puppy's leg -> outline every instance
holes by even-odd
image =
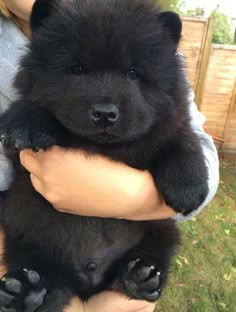
[[[159,297],[167,279],[168,268],[171,259],[174,254],[179,243],[179,232],[171,221],[157,221],[155,225],[147,232],[142,240],[135,248],[131,250],[121,262],[116,278],[111,288],[125,294],[131,298],[148,300],[149,301],[156,301]]]
[[[155,167],[153,171],[155,171],[154,179],[155,179],[158,189],[163,196],[167,204],[178,212],[182,212],[183,214],[187,214],[196,209],[202,204],[208,193],[208,174],[202,150],[197,138],[190,130],[186,130],[186,132],[176,134],[175,138],[170,141],[160,152],[155,162]]]
[[[21,100],[12,104],[11,108],[3,114],[0,118],[0,140],[5,146],[21,150],[26,148],[30,148],[37,151],[39,148],[45,149],[52,146],[57,144],[61,145],[63,140],[64,129],[54,117],[48,112],[42,108],[32,103],[23,103]]]

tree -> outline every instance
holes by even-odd
[[[204,8],[200,7],[195,7],[197,8],[187,10],[186,13],[187,16],[191,16],[196,17],[204,16],[205,10],[204,12]]]
[[[161,6],[163,10],[168,10],[175,11],[175,12],[180,14],[183,13],[183,10],[185,6],[185,1],[183,0],[159,0],[158,3],[160,3]]]
[[[232,28],[228,19],[227,16],[220,12],[216,10],[212,13],[212,17],[214,18],[214,27],[212,43],[225,44],[232,44],[233,42],[233,33]]]

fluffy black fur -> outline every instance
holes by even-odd
[[[162,13],[152,0],[69,0],[36,0],[31,17],[32,39],[15,83],[21,98],[0,118],[0,129],[1,141],[10,148],[22,149],[27,147],[36,150],[57,144],[69,148],[80,148],[89,153],[104,155],[112,159],[122,161],[136,168],[149,170],[167,203],[177,211],[186,214],[197,208],[203,201],[207,193],[207,173],[201,148],[196,136],[190,128],[187,96],[188,88],[180,60],[176,52],[181,33],[181,22],[179,16],[171,12]],[[179,241],[179,234],[172,221],[142,222],[74,216],[57,212],[52,206],[33,189],[27,172],[14,160],[16,175],[4,205],[2,224],[6,235],[5,260],[9,272],[0,284],[0,299],[1,309],[10,308],[21,311],[60,312],[74,293],[85,299],[104,289],[115,289],[133,298],[140,298],[153,301],[158,298],[166,280],[169,263]]]

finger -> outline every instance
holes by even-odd
[[[24,166],[26,170],[33,174],[35,176],[40,177],[41,169],[40,162],[41,164],[40,159],[37,154],[32,152],[33,151],[25,150],[20,152],[20,161],[22,165],[23,166]]]
[[[101,311],[100,307],[102,306],[104,312],[115,311],[119,311],[124,312],[122,311],[131,312],[151,312],[155,309],[155,304],[153,303],[148,302],[144,300],[136,300],[130,299],[124,295],[120,293],[111,291],[105,291],[96,295],[95,295],[89,299],[88,304],[88,310],[90,310],[94,312]]]
[[[132,311],[139,312],[153,312],[155,308],[155,304],[144,300],[129,299],[125,298],[128,302],[130,309],[132,309]]]
[[[155,308],[155,305],[154,304],[150,304],[146,309],[139,311],[142,312],[154,312],[154,309],[156,312]]]
[[[6,267],[2,264],[4,263],[3,259],[4,249],[4,234],[2,229],[0,226],[0,280],[1,278],[5,273],[6,275]]]
[[[40,179],[39,179],[31,173],[30,176],[31,182],[35,190],[42,195],[44,194],[43,189],[43,185]]]
[[[82,302],[79,298],[75,297],[70,301],[70,305],[64,308],[63,312],[80,312],[84,311],[83,307],[83,303]]]
[[[27,156],[31,156],[31,157],[36,159],[41,160],[45,157],[45,155],[47,152],[41,149],[40,150],[36,152],[30,149],[25,149],[21,151],[20,152],[20,157],[22,154],[24,158],[25,154]]]

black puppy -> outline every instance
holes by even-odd
[[[36,0],[31,19],[32,39],[15,83],[21,98],[0,118],[0,131],[1,141],[10,148],[46,149],[56,144],[69,148],[80,148],[89,153],[101,154],[140,169],[146,169],[150,171],[167,204],[179,212],[186,214],[197,208],[203,201],[207,193],[207,173],[201,148],[197,138],[190,128],[187,96],[188,90],[181,63],[176,52],[181,33],[181,21],[177,14],[170,12],[161,12],[152,0],[70,0]],[[158,298],[166,280],[169,263],[179,241],[178,231],[172,221],[142,222],[74,216],[58,212],[32,188],[28,174],[14,158],[16,176],[4,204],[2,223],[6,236],[4,260],[9,272],[0,283],[0,297],[1,311],[21,311],[60,312],[75,293],[85,300],[92,295],[105,289],[112,289],[122,292],[132,298],[139,298],[153,301]]]

